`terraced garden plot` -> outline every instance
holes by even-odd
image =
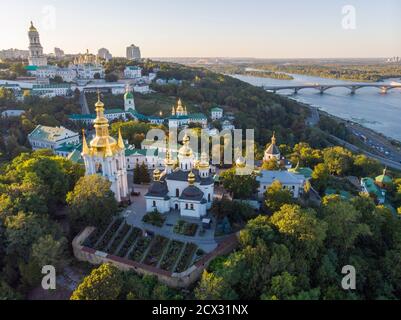
[[[83,245],[89,248],[90,248],[94,247],[96,243],[99,239],[100,237],[103,233],[105,229],[101,228],[96,228],[83,243]]]
[[[175,233],[187,236],[195,236],[198,229],[198,224],[192,223],[187,222],[183,220],[180,220],[174,227],[174,231]]]
[[[148,265],[156,267],[158,263],[161,258],[164,251],[169,241],[170,240],[162,236],[157,235],[154,239],[152,243],[151,247],[147,254],[147,255],[144,260],[144,263]]]
[[[98,250],[105,250],[108,244],[113,237],[116,232],[119,228],[123,220],[124,219],[118,219],[114,221],[111,226],[95,249]]]
[[[177,265],[175,272],[178,273],[179,273],[183,272],[189,268],[193,258],[195,251],[196,253],[197,247],[195,244],[191,243],[187,243],[187,244],[182,255],[180,260]]]
[[[149,237],[140,237],[137,241],[133,250],[130,255],[130,259],[134,261],[141,262],[142,259],[144,254],[146,251],[152,239]]]
[[[142,232],[143,231],[139,229],[134,227],[132,231],[127,239],[123,245],[120,249],[119,252],[116,252],[116,255],[123,258],[127,255],[129,250],[131,247],[135,242],[137,238],[141,236]]]
[[[115,238],[112,244],[110,245],[108,250],[107,250],[110,254],[114,254],[117,249],[121,243],[121,242],[125,237],[127,234],[131,229],[131,228],[126,222],[120,231]]]
[[[170,242],[170,243],[166,253],[163,258],[160,264],[160,268],[167,271],[173,271],[174,265],[175,267],[176,262],[179,257],[182,250],[185,244],[184,243],[179,241],[174,240]]]

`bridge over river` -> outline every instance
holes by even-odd
[[[307,89],[316,89],[322,94],[328,90],[334,88],[346,88],[350,90],[351,94],[355,94],[357,90],[364,88],[378,88],[382,94],[386,94],[390,90],[400,88],[401,90],[401,84],[393,84],[365,83],[359,84],[355,83],[346,83],[342,84],[313,84],[297,85],[275,86],[262,86],[265,90],[274,92],[275,93],[282,90],[293,90],[296,95],[300,90]]]

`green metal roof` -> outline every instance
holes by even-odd
[[[39,125],[29,134],[29,137],[36,140],[40,140],[52,142],[56,142],[64,139],[73,137],[78,136],[78,133],[76,133],[63,127],[50,127]]]
[[[362,181],[362,185],[363,185],[369,194],[373,194],[379,199],[384,199],[385,195],[384,197],[382,190],[377,186],[372,178],[364,178],[360,181]]]
[[[288,171],[295,174],[299,174],[304,176],[305,178],[310,179],[312,177],[313,171],[311,168],[306,167],[302,167],[300,168],[296,167],[296,168],[289,169]]]
[[[211,112],[223,112],[223,109],[219,107],[213,107],[211,110]]]

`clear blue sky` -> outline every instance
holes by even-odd
[[[121,56],[125,54],[125,47],[132,43],[140,45],[144,57],[178,57],[199,56],[280,58],[345,57],[384,57],[397,55],[401,56],[401,1],[397,0],[249,0],[100,0],[93,1],[63,0],[14,0],[7,3],[0,12],[0,48],[26,48],[29,21],[33,20],[40,33],[45,52],[52,52],[55,46],[62,48],[68,53],[83,52],[88,48],[92,53],[101,47],[107,47],[113,55]],[[342,9],[343,5],[353,5],[356,10],[356,30],[346,30],[342,28]]]

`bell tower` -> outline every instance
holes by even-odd
[[[97,116],[94,122],[95,132],[96,130],[95,136],[90,142],[89,147],[84,134],[83,135],[83,140],[82,156],[84,160],[86,175],[93,175],[97,174],[102,176],[106,179],[111,182],[111,189],[114,193],[117,201],[120,202],[128,198],[128,185],[125,152],[125,146],[122,138],[121,131],[119,131],[118,141],[109,135],[109,124],[107,118],[104,117],[104,105],[100,100],[100,95],[96,104],[96,112]]]
[[[40,43],[40,39],[39,34],[36,28],[34,26],[32,21],[29,30],[28,35],[30,44],[29,45],[29,65],[32,66],[47,66],[47,59],[44,55],[43,52],[43,48]]]

